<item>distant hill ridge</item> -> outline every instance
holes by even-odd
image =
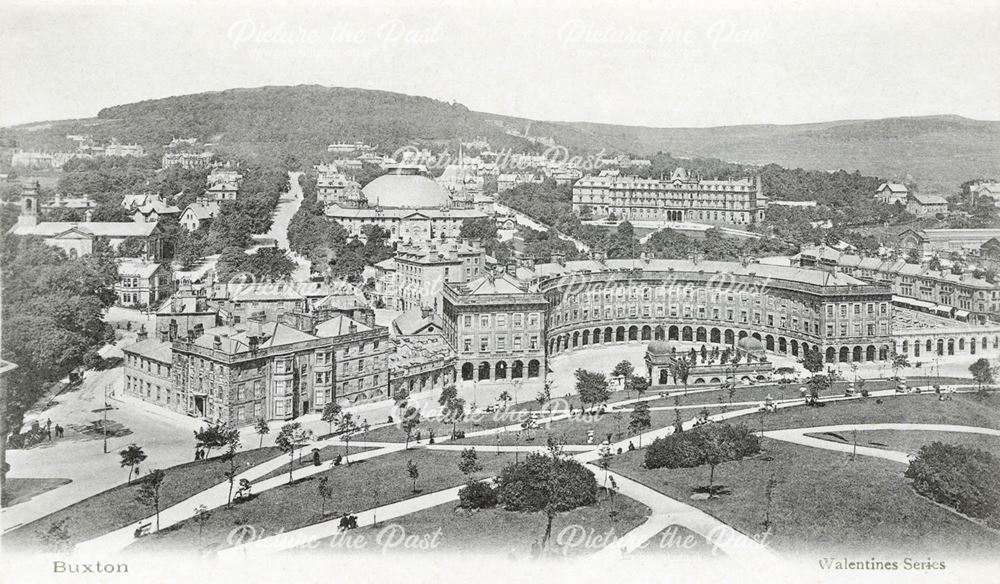
[[[304,162],[315,159],[330,142],[364,140],[390,152],[401,146],[414,143],[434,146],[484,135],[494,148],[541,152],[545,147],[515,135],[511,131],[551,138],[574,152],[628,152],[644,158],[661,151],[677,156],[698,156],[748,164],[776,163],[789,168],[859,170],[864,174],[916,181],[922,191],[954,191],[961,182],[978,177],[1000,177],[1000,122],[974,120],[952,115],[835,121],[788,125],[746,125],[705,128],[660,128],[579,122],[551,122],[473,111],[461,104],[385,91],[303,85],[234,89],[142,101],[101,109],[97,118],[38,123],[0,129],[0,146],[56,149],[72,147],[65,134],[90,133],[97,138],[139,142],[154,150],[174,137],[197,137],[237,153],[286,156]]]

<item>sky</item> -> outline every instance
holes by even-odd
[[[829,1],[631,0],[487,0],[333,0],[273,1],[185,0],[0,0],[0,126],[47,120],[95,116],[102,107],[148,99],[238,87],[309,84],[379,89],[460,102],[474,110],[548,120],[601,122],[666,127],[692,127],[768,123],[780,124],[913,115],[955,114],[978,119],[1000,120],[1000,0],[847,0]]]

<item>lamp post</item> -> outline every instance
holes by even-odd
[[[108,454],[108,443],[107,420],[107,412],[110,407],[107,395],[108,389],[108,385],[104,385],[104,396],[103,419],[102,425],[103,433],[103,453]]]

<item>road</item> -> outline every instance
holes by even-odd
[[[292,218],[300,207],[303,199],[303,193],[298,180],[302,172],[289,172],[290,190],[280,198],[273,216],[273,220],[270,230],[266,234],[255,236],[274,240],[278,249],[288,250],[288,256],[296,263],[296,267],[291,276],[292,281],[302,282],[310,280],[310,261],[296,253],[290,251],[288,237],[288,229]]]
[[[515,216],[517,223],[539,231],[548,231],[550,228],[527,215],[500,203],[494,203],[494,209],[498,214]],[[590,252],[589,246],[583,242],[565,234],[559,233],[559,237],[564,240],[574,243],[579,251],[584,252]]]

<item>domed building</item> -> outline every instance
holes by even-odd
[[[418,244],[436,240],[457,238],[463,222],[467,219],[487,217],[486,213],[475,209],[474,200],[462,192],[450,193],[436,182],[421,173],[418,166],[397,166],[342,201],[327,205],[325,212],[327,217],[341,224],[352,236],[361,236],[363,228],[368,225],[378,225],[390,233],[390,242]]]

